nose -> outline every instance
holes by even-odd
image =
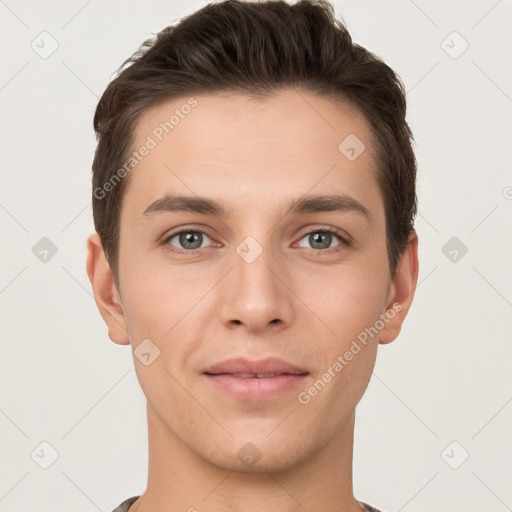
[[[259,247],[250,244],[243,246],[233,254],[232,263],[233,267],[224,281],[221,293],[221,299],[220,320],[229,328],[237,327],[253,334],[262,333],[269,329],[274,331],[289,325],[293,322],[293,296],[287,275],[287,271],[270,249],[264,249],[259,254]]]

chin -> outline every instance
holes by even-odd
[[[248,436],[240,437],[218,444],[216,450],[215,443],[210,442],[204,450],[195,452],[216,467],[226,470],[241,473],[262,473],[286,471],[295,467],[314,455],[318,448],[292,436],[277,436],[271,441],[266,433],[259,436]],[[283,441],[286,437],[288,442]]]

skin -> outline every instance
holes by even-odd
[[[363,511],[352,491],[352,458],[355,409],[367,386],[375,363],[377,346],[395,340],[413,299],[418,274],[417,237],[412,233],[394,276],[390,275],[386,246],[384,204],[377,183],[372,137],[364,116],[348,105],[338,105],[316,95],[285,88],[260,103],[242,95],[197,95],[198,104],[133,170],[122,202],[119,259],[119,291],[116,287],[97,233],[89,236],[87,269],[96,301],[114,343],[135,347],[149,338],[161,353],[148,367],[134,356],[136,374],[147,399],[149,458],[147,490],[129,512],[222,511]],[[236,356],[258,359],[277,356],[309,371],[305,385],[270,400],[246,401],[233,398],[215,389],[201,373],[207,366]],[[401,309],[308,404],[301,404],[296,396],[317,381],[359,335],[397,302]],[[187,212],[161,212],[143,216],[145,209],[166,193],[208,197],[222,203],[231,213],[226,217]],[[347,194],[368,209],[369,218],[355,210],[282,215],[289,202],[303,195]],[[168,102],[145,112],[136,127],[134,147],[139,147],[159,124],[188,98]],[[356,134],[367,148],[355,161],[349,161],[337,148],[349,134]],[[254,238],[264,251],[250,264],[235,251],[248,235]],[[172,233],[182,228],[206,234],[193,254]],[[338,229],[352,240],[349,246],[333,235],[326,248],[308,236],[328,228]],[[250,468],[236,454],[250,441],[262,456]]]

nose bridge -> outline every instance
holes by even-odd
[[[264,245],[259,243],[254,237],[248,236],[239,243],[234,252],[232,260],[233,271],[229,273],[229,282],[222,301],[221,316],[223,322],[228,323],[244,324],[249,330],[260,330],[270,323],[288,323],[291,319],[291,304],[287,289],[276,276],[279,271],[278,259],[269,237],[265,237]]]

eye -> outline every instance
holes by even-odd
[[[172,252],[193,252],[198,249],[202,248],[205,241],[213,241],[202,231],[182,230],[171,235],[165,239],[164,243]],[[179,250],[172,249],[177,246]]]
[[[310,248],[316,250],[323,250],[328,249],[342,245],[349,245],[348,241],[344,238],[338,230],[322,228],[324,229],[318,229],[310,232],[300,239],[299,246]],[[310,244],[309,246],[301,245],[303,240]],[[337,238],[338,243],[331,245]]]

